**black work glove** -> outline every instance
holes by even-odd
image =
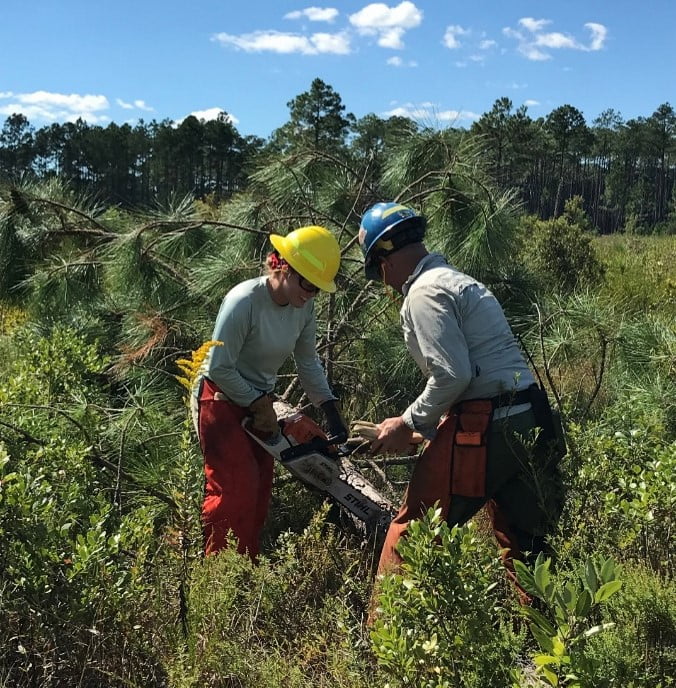
[[[321,408],[326,416],[328,428],[328,438],[337,444],[342,444],[348,440],[348,430],[347,425],[341,413],[339,402],[334,399],[321,403]]]

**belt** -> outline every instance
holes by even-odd
[[[498,395],[490,399],[493,409],[530,403],[531,401],[531,391],[529,387],[525,389]]]

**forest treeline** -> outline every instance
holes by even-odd
[[[289,101],[290,119],[267,139],[240,134],[225,111],[215,120],[206,121],[190,116],[179,122],[168,120],[94,126],[80,120],[35,128],[22,113],[7,117],[0,133],[0,179],[12,181],[28,174],[43,179],[55,176],[65,177],[76,191],[96,195],[102,202],[127,207],[148,206],[187,194],[221,200],[246,187],[248,175],[260,161],[278,154],[311,149],[339,157],[353,169],[362,170],[366,181],[377,174],[386,150],[400,139],[433,124],[418,123],[399,115],[385,119],[371,113],[359,119],[348,113],[338,92],[319,79],[314,79],[309,90]],[[478,137],[493,177],[503,190],[514,189],[525,211],[546,220],[560,216],[566,200],[579,195],[593,224],[602,234],[625,230],[642,233],[672,233],[676,227],[676,113],[670,103],[661,104],[651,115],[624,120],[620,113],[609,108],[589,124],[578,108],[565,104],[534,120],[523,106],[515,108],[510,98],[502,97],[468,129],[456,128],[458,137]]]

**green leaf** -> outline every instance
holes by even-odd
[[[566,649],[564,643],[558,635],[552,639],[553,650],[552,651],[555,656],[560,657],[564,656]]]
[[[525,606],[521,610],[523,615],[533,622],[549,636],[554,636],[556,632],[553,626],[545,616],[533,607]]]
[[[552,653],[554,647],[552,638],[548,635],[533,622],[530,626],[531,632],[538,643],[541,649],[546,653]]]
[[[546,597],[547,589],[550,579],[549,566],[551,560],[547,559],[543,564],[536,565],[534,575],[535,584],[540,592],[541,596]]]
[[[537,588],[533,574],[529,570],[524,563],[518,560],[514,560],[513,563],[518,582],[526,592],[537,597],[540,597],[540,593]]]
[[[600,577],[603,582],[608,582],[615,579],[615,562],[610,558],[603,563],[601,570]]]
[[[593,595],[596,591],[598,587],[598,583],[596,571],[593,560],[591,558],[586,561],[584,572],[584,578],[589,590]]]
[[[619,590],[622,586],[622,581],[618,580],[614,580],[609,582],[602,585],[594,595],[594,601],[597,603],[603,602]]]
[[[585,589],[581,591],[580,595],[579,595],[575,609],[575,616],[579,618],[583,618],[587,616],[591,608],[592,602],[592,597],[589,591]]]
[[[542,666],[542,673],[544,674],[545,678],[550,685],[554,686],[558,686],[559,681],[557,675],[552,671],[545,666]]]
[[[549,664],[557,663],[558,662],[557,658],[551,655],[547,654],[538,654],[533,657],[533,662],[538,666],[545,666]]]

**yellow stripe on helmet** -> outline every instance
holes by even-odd
[[[381,217],[384,219],[388,217],[390,215],[401,210],[410,210],[408,211],[412,210],[406,206],[402,205],[397,205],[390,208],[388,209],[382,213]]]
[[[314,255],[301,246],[300,242],[297,236],[291,234],[286,237],[290,240],[297,252],[301,255],[314,267],[319,270],[325,270],[325,263],[321,261]]]

